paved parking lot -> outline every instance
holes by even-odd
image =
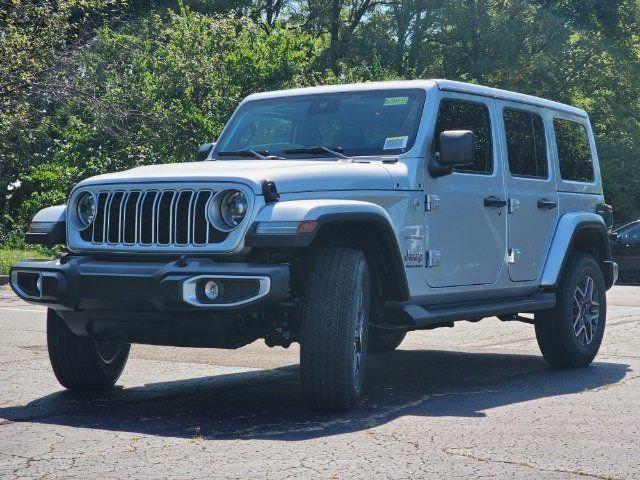
[[[412,333],[398,351],[369,359],[366,398],[360,409],[347,415],[319,414],[308,411],[301,402],[296,349],[270,349],[259,342],[235,351],[135,346],[117,390],[105,395],[79,395],[63,391],[56,382],[47,359],[43,309],[22,303],[5,287],[0,287],[0,478],[316,478],[333,479],[414,478],[621,479],[640,478],[640,287],[615,287],[609,297],[608,326],[600,356],[591,368],[578,371],[559,371],[548,368],[538,353],[532,326],[489,319],[477,324],[462,323],[452,329]]]

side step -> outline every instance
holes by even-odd
[[[389,328],[426,328],[451,325],[453,322],[465,320],[478,320],[486,317],[499,316],[506,316],[521,313],[527,313],[552,308],[556,305],[556,295],[552,293],[538,292],[530,296],[487,301],[440,305],[424,307],[406,302],[387,302],[384,307],[384,316],[385,322]]]

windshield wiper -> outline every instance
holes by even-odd
[[[264,160],[268,157],[256,151],[249,149],[243,149],[245,150],[219,152],[215,155],[222,156],[233,156],[248,157],[252,157],[257,159]],[[268,152],[263,152],[266,153]]]
[[[285,149],[283,153],[292,154],[306,153],[319,155],[322,154],[328,155],[343,159],[349,159],[351,158],[338,151],[343,149],[339,147],[336,147],[333,149],[322,146],[311,146],[311,147],[291,149]]]

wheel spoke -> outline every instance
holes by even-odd
[[[364,340],[364,327],[366,315],[365,308],[365,303],[364,290],[361,290],[358,296],[356,307],[356,318],[354,336],[354,347],[353,370],[354,378],[357,378],[361,372],[362,357],[365,349]]]
[[[581,345],[586,346],[593,342],[598,327],[599,319],[599,313],[598,290],[594,279],[590,275],[585,274],[576,287],[572,300],[573,304],[573,324],[574,332],[578,341]]]

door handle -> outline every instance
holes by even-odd
[[[506,206],[507,205],[507,201],[506,200],[502,200],[494,196],[490,196],[490,197],[484,199],[484,206],[486,207],[490,207],[501,208]]]
[[[537,202],[537,207],[540,209],[554,210],[557,206],[557,203],[546,199],[542,199]]]

